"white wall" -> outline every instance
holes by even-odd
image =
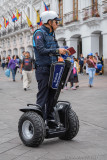
[[[94,55],[97,51],[99,56],[99,39],[100,35],[98,34],[92,34],[91,37],[91,51]]]

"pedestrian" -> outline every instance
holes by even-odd
[[[9,63],[8,57],[6,57],[5,62],[6,69],[8,67],[8,63]]]
[[[89,53],[88,55],[89,57],[86,62],[88,65],[89,79],[89,87],[91,88],[93,85],[94,76],[96,71],[97,65],[96,67],[97,60],[93,57],[93,53]]]
[[[16,66],[18,63],[16,59],[16,55],[13,55],[12,59],[10,60],[8,64],[8,69],[9,67],[12,73],[13,82],[15,82],[15,74],[16,76],[15,71]]]
[[[25,58],[23,58],[23,60],[21,64],[21,71],[20,71],[23,76],[23,87],[25,91],[30,87],[30,85],[32,78],[33,64],[33,62],[30,56],[30,53],[27,51],[25,54]]]
[[[80,54],[80,57],[78,61],[79,61],[80,69],[80,74],[83,74],[83,70],[84,60],[83,54]]]
[[[79,86],[78,81],[79,83],[78,76],[79,68],[78,61],[75,57],[74,59],[74,66],[76,70],[76,73],[74,75],[74,79],[73,83],[75,84],[74,87],[74,88],[78,88]]]
[[[17,70],[20,66],[20,60],[17,54],[16,57],[17,63],[15,69],[15,75],[17,72]]]
[[[10,55],[9,54],[8,57],[7,56],[8,59],[8,63],[11,59]]]
[[[5,65],[5,57],[3,57],[1,61],[1,65],[4,71]]]
[[[39,29],[34,32],[33,39],[33,44],[36,60],[36,77],[38,84],[38,89],[36,105],[37,103],[43,113],[44,120],[47,120],[47,124],[50,128],[51,127],[56,125],[53,113],[52,103],[53,105],[54,96],[56,92],[54,89],[50,88],[49,87],[48,85],[50,73],[50,67],[52,63],[57,61],[58,57],[54,55],[60,54],[64,54],[68,51],[67,50],[63,48],[59,48],[58,44],[55,38],[55,32],[53,32],[57,29],[58,25],[58,21],[62,20],[60,18],[59,20],[57,13],[53,11],[46,11],[41,14],[41,19],[43,24],[40,29]],[[50,56],[50,54],[53,55],[55,56]]]
[[[25,58],[25,53],[27,52],[23,51],[20,59],[20,63],[21,63],[23,62],[23,58]],[[21,80],[23,80],[23,75],[21,73]],[[22,70],[23,72],[23,67]]]

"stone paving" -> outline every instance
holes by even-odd
[[[32,148],[24,146],[19,138],[17,130],[18,126],[18,120],[22,114],[19,110],[19,108],[26,106],[27,103],[35,103],[37,90],[37,84],[35,80],[34,73],[33,74],[33,78],[31,86],[28,91],[24,91],[22,87],[22,82],[20,79],[20,73],[17,73],[16,82],[13,82],[11,78],[7,78],[4,74],[4,72],[0,67],[0,160],[107,160],[107,76],[95,76],[94,83],[94,87],[89,89],[88,84],[88,75],[79,75],[80,86],[78,90],[73,90],[69,89],[62,92],[59,99],[64,100],[71,102],[73,109],[77,114],[79,118],[80,124],[80,129],[78,135],[71,141],[63,141],[56,138],[45,140],[42,145],[37,148]],[[69,88],[69,83],[68,86]]]

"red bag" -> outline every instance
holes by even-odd
[[[73,74],[76,75],[77,73],[77,71],[75,67],[73,67]]]

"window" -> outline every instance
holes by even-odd
[[[98,8],[98,0],[92,0],[92,17],[99,17]]]
[[[60,25],[63,25],[63,0],[59,0],[59,16],[62,20],[61,22],[60,20]]]
[[[77,21],[78,19],[78,0],[73,0],[73,21]]]

